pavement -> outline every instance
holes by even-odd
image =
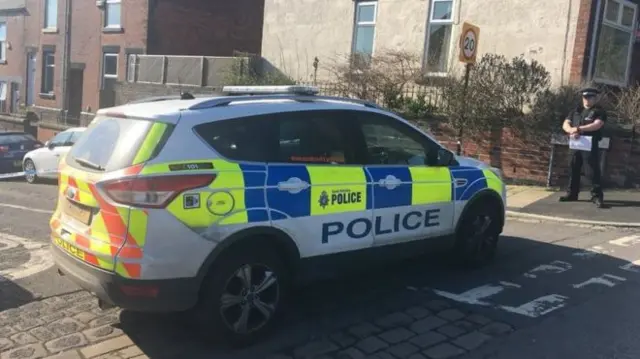
[[[640,190],[605,190],[604,200],[604,208],[597,208],[590,200],[589,191],[584,191],[576,202],[559,203],[559,199],[566,192],[555,189],[527,186],[508,186],[507,209],[514,215],[531,218],[541,218],[546,217],[567,222],[577,222],[604,225],[611,225],[619,227],[640,227]]]
[[[99,309],[95,298],[56,273],[49,258],[41,252],[48,247],[48,219],[55,205],[56,184],[29,185],[18,181],[1,181],[0,186],[0,359],[53,358],[63,359],[188,358],[244,359],[359,358],[436,359],[458,357],[473,359],[488,358],[637,358],[640,350],[637,340],[640,324],[635,305],[640,297],[640,229],[544,221],[534,218],[510,219],[507,223],[497,258],[493,264],[480,270],[468,271],[455,269],[445,257],[436,254],[347,275],[343,278],[318,282],[295,291],[293,302],[282,324],[271,337],[247,349],[233,350],[212,346],[189,326],[180,315],[133,313],[116,308],[105,311]],[[521,210],[551,197],[555,193],[533,188],[510,187],[509,210]]]

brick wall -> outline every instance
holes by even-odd
[[[463,155],[476,158],[502,170],[505,178],[510,182],[528,184],[546,185],[552,148],[549,143],[542,143],[536,139],[519,135],[505,128],[486,135],[463,139]],[[640,188],[640,131],[636,130],[635,136],[630,129],[616,129],[611,136],[610,149],[605,156],[605,171],[603,177],[604,185],[611,187],[625,187]],[[568,181],[569,169],[568,146],[556,145],[551,173],[551,185],[565,187]],[[445,126],[431,123],[428,128],[439,141],[452,150],[456,149],[456,134]],[[584,185],[586,189],[586,180]]]
[[[578,20],[576,26],[576,32],[571,65],[569,79],[570,83],[581,83],[588,69],[589,54],[591,39],[591,31],[595,16],[591,16],[595,13],[596,2],[592,0],[579,0],[580,4],[578,16]]]
[[[150,3],[148,54],[171,54],[205,56],[233,56],[235,51],[247,52],[255,54],[261,54],[264,0],[243,0],[223,1],[201,0],[155,0]]]

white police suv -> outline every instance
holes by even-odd
[[[316,88],[292,86],[288,87],[226,87],[220,96],[201,97],[157,98],[98,111],[97,116],[60,163],[58,206],[50,221],[53,255],[60,272],[96,295],[103,307],[114,305],[137,311],[193,311],[214,336],[238,344],[250,343],[273,327],[293,282],[310,278],[314,271],[341,273],[345,266],[352,267],[374,252],[385,257],[418,253],[436,243],[448,245],[456,259],[467,265],[482,265],[492,258],[505,221],[505,187],[498,170],[475,160],[456,156],[415,126],[392,113],[370,103],[347,98],[318,96]]]

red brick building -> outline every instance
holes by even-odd
[[[39,116],[60,116],[61,109],[68,108],[68,119],[78,119],[83,112],[91,112],[113,104],[112,83],[126,79],[128,67],[128,56],[132,54],[190,55],[205,56],[232,56],[235,50],[260,54],[264,0],[239,0],[229,1],[195,0],[8,0],[0,3],[0,100],[1,112],[16,112],[23,103]]]
[[[616,86],[628,86],[640,82],[640,10],[640,0],[580,0],[570,78],[572,82],[579,82],[584,79],[591,79],[596,82]]]

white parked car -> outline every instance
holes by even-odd
[[[46,178],[53,179],[58,177],[58,167],[60,159],[66,154],[77,141],[85,130],[85,127],[78,127],[76,128],[71,128],[59,133],[50,140],[46,142],[44,147],[29,152],[24,156],[23,163],[23,167],[27,182],[32,183],[36,182],[41,178]]]

